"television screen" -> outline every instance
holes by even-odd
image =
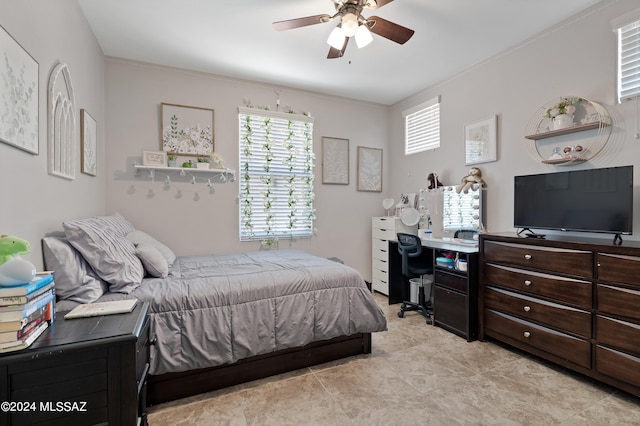
[[[616,167],[571,171],[534,175],[516,176],[514,184],[514,227],[519,228],[528,228],[571,231],[599,232],[617,234],[631,234],[633,214],[633,166]]]

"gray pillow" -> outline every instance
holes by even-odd
[[[174,253],[170,248],[158,241],[150,235],[140,230],[136,230],[126,235],[126,237],[136,245],[143,243],[149,244],[153,246],[163,255],[167,262],[169,267],[173,264],[176,259],[176,255]]]
[[[167,277],[169,267],[166,259],[156,247],[147,243],[141,243],[136,246],[136,253],[140,259],[146,272],[153,277],[163,278]]]
[[[43,240],[43,255],[46,269],[54,272],[56,293],[58,300],[69,300],[81,303],[90,303],[95,301],[107,291],[108,285],[100,279],[79,252],[72,247],[64,237],[45,237]]]
[[[126,219],[119,215],[113,216],[97,217],[67,221],[62,224],[68,240],[74,248],[78,250],[100,278],[109,283],[109,290],[113,292],[130,293],[140,284],[144,276],[144,271],[141,261],[137,256],[134,244],[124,236],[135,229]]]

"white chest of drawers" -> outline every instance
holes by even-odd
[[[388,296],[389,292],[389,258],[388,253],[389,247],[388,240],[396,240],[396,234],[399,232],[417,234],[417,226],[405,226],[398,217],[385,217],[372,217],[372,290],[377,291]]]

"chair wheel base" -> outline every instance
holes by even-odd
[[[430,302],[427,306],[422,305],[418,303],[404,301],[402,304],[400,310],[397,314],[399,318],[404,318],[405,312],[412,311],[417,311],[426,317],[426,324],[433,324],[431,317],[432,312],[431,311],[431,306]]]

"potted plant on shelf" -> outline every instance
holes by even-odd
[[[218,153],[212,152],[210,156],[212,168],[215,169],[223,169],[225,168],[224,164],[224,160],[222,156]]]
[[[167,153],[168,167],[176,167],[177,165],[177,156],[175,152],[169,152]]]
[[[573,126],[574,114],[576,110],[575,104],[581,102],[582,98],[570,97],[568,98],[561,98],[559,102],[554,105],[550,108],[546,109],[544,117],[551,119],[553,124],[553,130],[558,130]]]
[[[209,161],[210,161],[209,157],[205,156],[198,156],[197,159],[197,168],[200,169],[208,169],[210,168]]]

